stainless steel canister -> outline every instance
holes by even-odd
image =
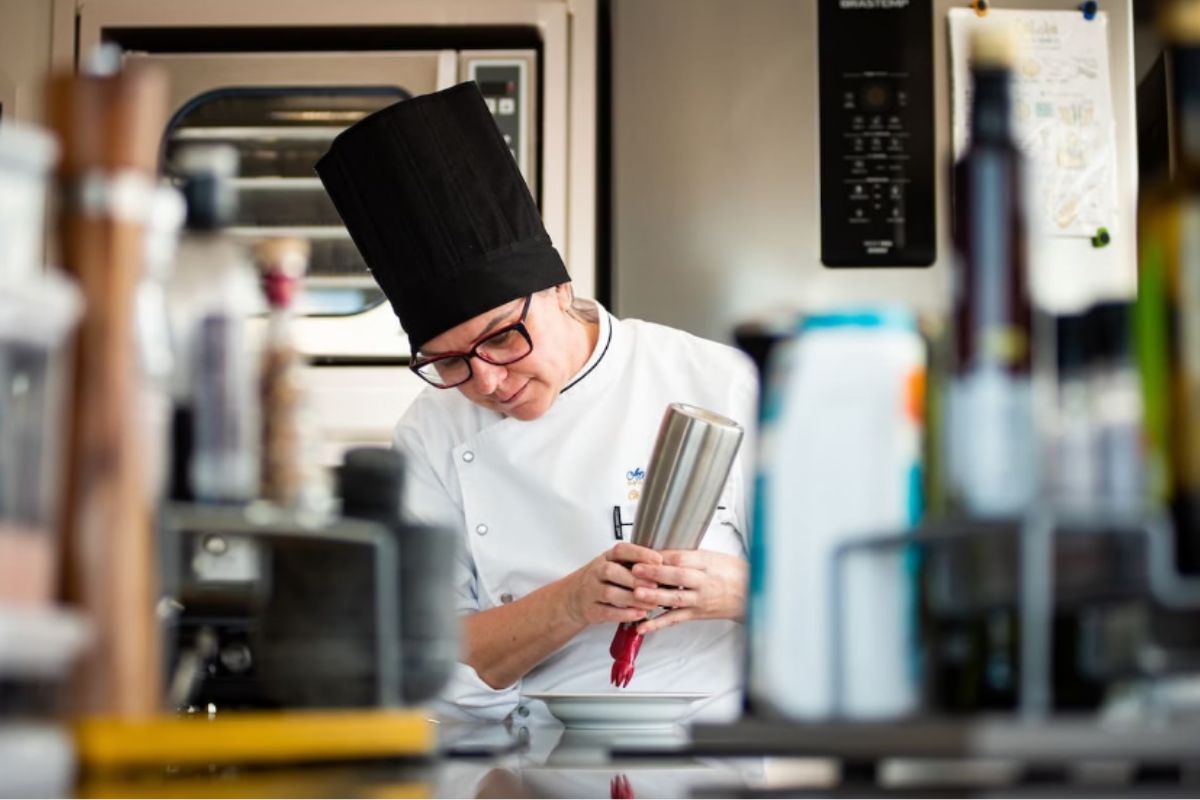
[[[633,527],[633,543],[655,549],[693,549],[697,547],[711,521],[744,434],[743,428],[731,419],[701,408],[673,402],[666,409],[658,433]]]

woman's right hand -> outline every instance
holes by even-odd
[[[631,571],[634,563],[661,565],[663,560],[661,554],[651,549],[628,543],[618,543],[569,576],[566,611],[575,623],[582,626],[598,624],[641,621],[655,605],[636,600],[633,593],[636,588],[658,588],[653,582],[635,577]]]

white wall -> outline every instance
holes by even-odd
[[[949,8],[967,5],[960,0],[933,0],[938,252],[934,266],[922,269],[827,269],[820,262],[819,171],[816,112],[818,76],[816,0],[612,0],[613,125],[613,232],[614,304],[619,315],[647,318],[727,342],[734,323],[774,307],[790,309],[886,301],[937,313],[948,307],[950,258],[948,175],[951,143],[946,14]],[[1131,0],[1106,0],[1100,8],[1107,13],[1117,135],[1120,200],[1119,232],[1105,252],[1093,251],[1085,238],[1071,244],[1068,257],[1054,257],[1065,269],[1086,269],[1094,259],[1117,259],[1131,287],[1135,270],[1136,163]],[[993,0],[993,8],[1077,9],[1078,0]]]

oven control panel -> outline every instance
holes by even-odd
[[[819,0],[819,64],[821,243],[822,261],[828,267],[922,267],[932,265],[936,255],[933,73],[932,69],[933,35],[932,0]]]
[[[473,80],[478,84],[489,109],[534,197],[538,199],[535,156],[535,138],[536,118],[531,81],[531,74],[537,55],[533,53],[488,54],[480,51],[471,51],[463,55],[464,80]]]

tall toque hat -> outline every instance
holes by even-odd
[[[316,163],[316,170],[364,260],[392,306],[408,336],[414,353],[432,338],[480,314],[530,294],[571,280],[544,227],[532,196],[475,83],[469,82],[397,103],[368,116],[338,135],[325,155]]]

